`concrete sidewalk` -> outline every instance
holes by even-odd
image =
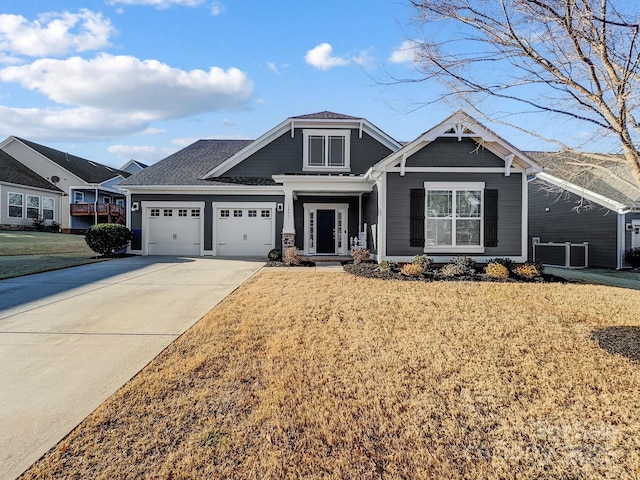
[[[0,479],[11,479],[19,475],[174,340],[231,292],[263,266],[264,262],[232,259],[155,257],[132,257],[0,281]]]

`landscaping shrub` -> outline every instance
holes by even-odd
[[[396,268],[397,267],[397,263],[392,261],[387,260],[383,260],[379,263],[378,267],[381,272],[390,272]]]
[[[464,275],[466,273],[464,269],[459,265],[454,263],[450,263],[443,266],[440,270],[441,274],[446,277],[452,277]]]
[[[504,279],[509,277],[509,269],[504,265],[500,263],[491,261],[487,266],[485,270],[487,275],[491,276],[491,277]]]
[[[508,258],[493,258],[488,261],[488,264],[495,263],[502,265],[507,268],[509,272],[513,271],[513,269],[515,265],[515,263],[512,259]]]
[[[268,254],[268,260],[273,261],[282,261],[282,250],[278,248],[273,248]]]
[[[415,265],[419,265],[422,269],[423,273],[425,273],[433,269],[434,264],[433,259],[424,254],[422,255],[416,255],[413,259],[411,263]]]
[[[370,252],[367,248],[359,247],[354,249],[351,252],[351,256],[353,259],[355,264],[358,264],[362,262],[366,261],[370,259]]]
[[[640,268],[640,248],[632,248],[624,252],[623,258],[625,263],[629,264],[632,268],[636,269]]]
[[[60,225],[58,222],[52,221],[45,229],[53,233],[59,233],[60,231]]]
[[[404,265],[403,266],[401,270],[401,274],[407,276],[412,277],[416,277],[420,276],[423,272],[422,266],[417,264],[409,263]]]
[[[127,246],[128,242],[133,238],[132,232],[123,225],[115,224],[96,224],[87,230],[85,237],[85,241],[91,250],[103,256],[112,255],[120,251]]]
[[[462,270],[463,274],[475,274],[475,269],[476,263],[474,259],[470,257],[466,256],[459,256],[453,258],[450,263],[458,266]]]
[[[522,277],[531,279],[532,278],[538,277],[541,275],[541,271],[537,265],[533,263],[524,263],[526,264],[516,266],[513,272]]]
[[[285,249],[284,254],[283,260],[285,265],[292,266],[301,265],[301,260],[298,254],[298,251],[296,247],[289,247]]]
[[[45,220],[41,217],[36,217],[38,218],[33,218],[32,222],[32,226],[33,226],[35,230],[40,232],[44,231],[46,227]]]

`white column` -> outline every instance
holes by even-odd
[[[283,228],[282,233],[288,233],[295,234],[294,212],[293,195],[293,191],[290,189],[284,189],[284,211]]]

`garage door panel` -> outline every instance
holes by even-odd
[[[228,208],[218,208],[216,212],[216,235],[217,255],[266,255],[274,246],[273,218],[273,209],[255,207],[237,206]]]
[[[201,230],[200,209],[189,209],[170,207],[155,209],[150,209],[148,216],[148,255],[201,255]]]

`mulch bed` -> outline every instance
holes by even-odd
[[[424,281],[428,282],[437,281],[461,281],[484,282],[509,283],[568,283],[568,280],[562,277],[544,273],[540,277],[530,278],[515,276],[511,276],[505,279],[497,278],[490,276],[483,272],[477,270],[475,275],[464,275],[452,277],[442,275],[438,270],[415,277],[402,275],[399,271],[393,270],[386,272],[380,271],[376,262],[364,262],[357,264],[351,263],[343,266],[345,271],[354,275],[367,278],[374,278],[388,280],[415,281]]]

